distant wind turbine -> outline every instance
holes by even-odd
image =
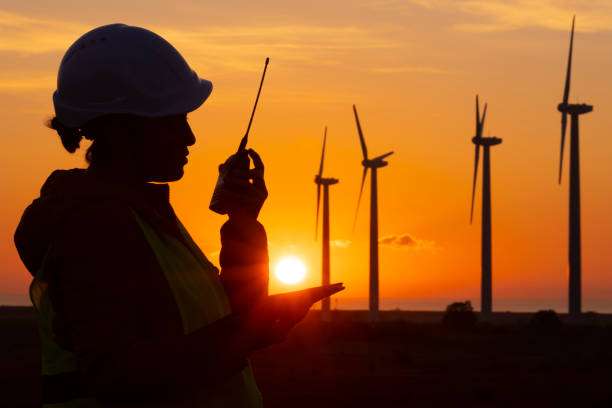
[[[394,152],[387,153],[372,159],[368,159],[367,149],[363,135],[355,105],[353,105],[353,109],[362,150],[364,158],[361,163],[364,167],[355,220],[356,220],[368,168],[371,170],[370,228],[370,286],[369,309],[369,317],[370,321],[378,321],[379,317],[379,284],[378,241],[378,212],[377,189],[377,169],[385,166],[389,163],[383,160]]]
[[[557,107],[561,114],[561,141],[559,175],[559,184],[561,183],[562,169],[565,135],[567,123],[567,114],[571,114],[570,155],[570,177],[569,200],[569,318],[577,318],[581,313],[581,226],[580,203],[580,181],[579,158],[579,115],[593,111],[593,106],[585,104],[568,104],[570,85],[574,31],[575,15],[572,20],[572,24],[563,100]]]
[[[501,143],[502,139],[495,137],[482,137],[483,128],[486,116],[487,108],[487,104],[485,104],[481,121],[480,116],[478,94],[476,97],[476,136],[472,137],[472,141],[475,145],[475,155],[470,222],[472,224],[475,193],[479,161],[480,146],[484,147],[483,168],[483,179],[482,214],[481,275],[481,315],[483,319],[488,319],[492,311],[492,269],[491,238],[491,209],[490,164],[490,147]]]
[[[333,178],[322,178],[326,143],[327,127],[325,127],[323,144],[320,164],[318,173],[315,177],[315,182],[317,185],[317,204],[316,217],[315,240],[318,234],[319,210],[321,187],[323,185],[323,216],[322,249],[322,285],[330,285],[330,250],[329,227],[329,186],[338,183],[340,180]],[[322,316],[323,320],[330,320],[330,299],[325,297],[322,301]]]

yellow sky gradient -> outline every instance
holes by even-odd
[[[189,118],[198,140],[192,150],[184,179],[171,186],[172,204],[196,241],[215,262],[219,246],[219,228],[225,219],[207,210],[219,163],[234,151],[246,127],[265,57],[271,60],[249,143],[264,159],[270,196],[260,216],[269,236],[271,263],[288,254],[302,257],[310,269],[303,287],[320,283],[320,242],[314,242],[316,188],[313,179],[318,167],[324,125],[328,127],[328,146],[324,175],[341,179],[331,190],[331,239],[338,241],[332,248],[332,281],[346,282],[345,297],[367,297],[368,279],[368,190],[364,194],[355,233],[352,228],[361,174],[361,153],[350,105],[356,103],[371,156],[394,150],[388,166],[379,171],[379,224],[381,237],[407,234],[419,243],[414,247],[380,246],[380,297],[478,299],[480,287],[480,177],[473,226],[468,223],[473,164],[474,94],[490,104],[484,134],[503,138],[502,145],[492,148],[493,256],[493,294],[494,298],[565,298],[567,290],[567,252],[568,180],[567,165],[562,186],[556,183],[559,155],[560,115],[555,108],[562,98],[571,16],[577,14],[571,101],[594,104],[594,112],[581,118],[581,143],[583,270],[583,295],[585,300],[612,298],[612,219],[611,140],[612,3],[608,1],[394,0],[300,2],[231,0],[223,2],[175,1],[171,10],[164,1],[89,3],[0,1],[0,118],[2,124],[0,230],[0,294],[26,293],[29,278],[14,249],[12,235],[20,215],[53,168],[84,167],[84,148],[71,155],[64,151],[56,135],[41,124],[53,114],[51,96],[60,59],[70,44],[87,30],[103,24],[122,22],[151,29],[169,40],[201,76],[215,83],[211,98]],[[272,291],[289,289],[272,277]]]

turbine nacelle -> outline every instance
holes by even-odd
[[[572,104],[560,103],[557,108],[559,112],[564,113],[568,113],[573,115],[577,115],[587,113],[593,111],[593,106],[586,104]]]
[[[385,158],[393,154],[394,152],[392,151],[372,159],[366,159],[362,160],[361,164],[365,167],[368,168],[379,168],[384,167],[388,165],[388,162],[383,160]]]
[[[478,137],[476,136],[472,138],[472,142],[476,145],[483,146],[492,146],[497,145],[502,143],[502,139],[501,138],[493,137]]]
[[[388,165],[388,162],[383,160],[376,161],[372,160],[362,160],[361,164],[365,167],[368,168],[379,168],[384,167]]]
[[[337,184],[339,181],[339,179],[333,178],[324,178],[317,174],[314,180],[315,184],[320,185],[330,185]]]

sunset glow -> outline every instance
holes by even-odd
[[[306,275],[306,267],[303,262],[303,261],[296,257],[288,256],[280,259],[276,265],[275,270],[275,276],[283,283],[291,285],[296,284],[302,281]]]
[[[42,183],[54,169],[83,167],[87,141],[73,154],[66,153],[56,135],[42,124],[53,114],[52,95],[59,62],[72,41],[96,26],[118,22],[145,27],[169,39],[201,77],[211,80],[215,89],[203,106],[188,116],[197,141],[191,148],[183,179],[171,184],[171,201],[179,218],[210,261],[218,265],[220,226],[228,219],[207,209],[221,164],[235,150],[246,129],[266,56],[270,62],[248,142],[262,157],[269,196],[259,216],[269,238],[271,294],[286,289],[276,273],[277,261],[297,248],[309,271],[299,279],[305,287],[321,285],[321,241],[315,240],[316,188],[312,178],[318,173],[324,127],[328,127],[324,175],[340,181],[329,188],[331,281],[347,285],[337,298],[367,298],[369,288],[369,174],[354,229],[355,213],[363,169],[362,155],[351,106],[356,103],[367,147],[372,155],[395,151],[378,173],[380,298],[390,298],[479,299],[480,293],[482,178],[477,181],[473,225],[469,221],[474,161],[474,95],[489,106],[483,134],[504,139],[491,156],[493,309],[496,299],[567,299],[569,165],[564,168],[563,183],[558,185],[560,119],[557,107],[562,99],[572,15],[577,14],[570,101],[594,104],[594,111],[580,120],[580,138],[582,237],[582,286],[584,303],[612,298],[612,213],[611,140],[612,2],[605,0],[582,1],[522,0],[378,0],[226,2],[181,1],[170,7],[166,1],[112,2],[103,8],[88,2],[34,4],[16,1],[0,4],[0,112],[2,124],[0,230],[0,294],[25,295],[31,278],[19,259],[11,239],[23,210],[39,193]]]

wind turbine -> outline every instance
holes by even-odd
[[[369,317],[370,321],[378,321],[379,317],[379,273],[378,269],[379,265],[378,260],[378,213],[377,190],[377,169],[385,166],[389,163],[383,160],[394,152],[387,153],[372,159],[368,159],[367,149],[363,135],[355,105],[353,105],[353,109],[362,150],[364,158],[361,163],[364,167],[355,220],[356,220],[368,168],[371,170],[371,188],[370,211],[370,285],[369,308]]]
[[[585,104],[568,104],[570,84],[575,16],[573,16],[572,23],[568,60],[563,98],[563,102],[559,104],[557,108],[561,113],[561,141],[559,175],[559,185],[561,181],[564,145],[567,122],[567,117],[569,113],[571,118],[570,143],[570,178],[569,201],[569,318],[577,318],[581,313],[581,231],[580,198],[579,151],[579,115],[593,111],[593,106]]]
[[[490,166],[490,147],[501,143],[502,139],[495,137],[482,137],[482,133],[487,111],[487,104],[485,104],[481,121],[480,116],[478,94],[476,97],[476,136],[472,137],[472,141],[475,145],[475,156],[470,221],[472,224],[475,193],[479,161],[480,146],[483,146],[484,153],[483,162],[483,181],[482,210],[481,274],[481,317],[486,320],[491,316],[492,308],[492,265],[491,242],[491,209]]]
[[[323,144],[319,171],[314,180],[317,185],[317,204],[316,219],[315,240],[318,234],[319,209],[321,190],[321,186],[323,186],[323,216],[322,249],[322,285],[330,285],[330,251],[329,228],[329,186],[338,183],[340,180],[333,178],[322,178],[326,143],[327,127],[325,127]],[[330,299],[325,297],[322,301],[322,319],[328,321],[330,318]]]

